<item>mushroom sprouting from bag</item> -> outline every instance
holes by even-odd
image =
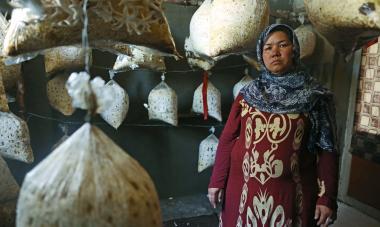
[[[312,26],[308,25],[302,25],[296,29],[294,31],[298,39],[300,47],[300,59],[303,59],[313,55],[317,40],[316,35],[313,31]]]
[[[73,114],[75,110],[72,105],[72,100],[68,93],[67,89],[66,88],[66,83],[69,77],[69,74],[65,73],[57,73],[59,74],[55,74],[53,78],[48,81],[47,86],[47,97],[49,102],[52,107],[60,112],[65,116],[69,116]]]
[[[125,226],[135,227],[150,226],[155,227],[162,226],[162,222],[158,197],[153,183],[148,174],[140,164],[117,145],[98,128],[86,122],[82,127],[75,132],[48,156],[27,174],[21,189],[17,207],[17,224],[22,227],[43,226],[81,226],[102,227]],[[98,77],[89,82],[90,76],[85,72],[71,74],[67,83],[68,91],[72,98],[75,107],[86,109],[91,113],[101,112],[108,108],[109,102],[113,98],[109,88],[105,88],[104,81]]]
[[[219,121],[222,121],[221,108],[221,94],[219,90],[209,81],[208,80],[206,84],[204,81],[201,85],[199,85],[195,91],[193,96],[192,111],[199,114],[203,114],[205,116],[204,119],[208,119],[207,118],[208,115],[214,118]],[[204,86],[208,86],[205,88],[204,90]]]
[[[212,132],[211,133],[206,139],[202,140],[202,141],[199,146],[198,170],[198,173],[202,172],[205,169],[214,165],[217,147],[219,142],[218,138],[214,135],[215,130],[213,126],[210,130]]]
[[[269,22],[269,5],[267,0],[241,0],[237,1],[231,0],[205,0],[192,17],[190,24],[190,35],[188,39],[195,53],[212,58],[223,55],[239,53],[255,49],[257,37]]]
[[[158,51],[153,51],[152,49],[143,47],[138,47],[130,44],[130,53],[126,55],[124,54],[119,54],[113,67],[113,70],[118,71],[126,71],[132,69],[140,68],[149,69],[156,71],[161,71],[161,72],[166,70],[165,62],[164,61],[164,57],[159,55]]]
[[[241,89],[252,81],[253,81],[252,77],[248,75],[248,71],[246,68],[245,73],[244,77],[239,81],[239,82],[234,85],[233,90],[233,96],[235,100],[237,96],[238,96]]]
[[[49,49],[44,51],[45,65],[45,70],[47,75],[51,75],[61,71],[82,68],[84,68],[85,64],[85,51],[83,47],[77,46],[63,46]],[[90,64],[92,63],[92,58],[90,58]],[[92,56],[90,52],[89,54],[90,57]]]
[[[0,149],[0,154],[4,157],[13,159],[28,163],[34,162],[33,152],[30,143],[30,139],[28,127],[25,121],[15,115],[11,112],[0,112],[0,142],[1,140]]]
[[[6,59],[2,56],[0,56],[0,75],[2,76],[3,80],[3,84],[5,88],[6,91],[10,91],[12,89],[16,87],[17,83],[21,77],[21,66],[20,64],[10,65],[5,65],[4,60]],[[2,48],[5,34],[6,34],[7,28],[9,27],[9,23],[6,19],[4,15],[0,12],[0,48]]]
[[[88,21],[88,35],[91,46],[93,41],[100,40],[105,40],[146,46],[157,49],[163,52],[171,54],[177,54],[174,41],[172,36],[165,16],[161,7],[162,0],[153,0],[149,1],[143,0],[130,1],[126,0],[89,0],[87,9]],[[32,1],[34,5],[30,4],[22,4],[17,8],[13,10],[9,28],[4,41],[3,51],[6,56],[13,56],[59,46],[66,46],[80,43],[82,39],[81,34],[83,15],[83,0],[72,1],[60,0],[53,1],[49,0],[42,0],[40,1]]]
[[[125,90],[115,81],[111,80],[105,84],[105,88],[106,87],[110,88],[113,92],[113,96],[114,98],[112,102],[109,107],[102,112],[100,114],[103,119],[109,124],[116,129],[121,125],[125,118],[128,112],[129,108],[129,97]]]
[[[160,120],[172,125],[177,126],[178,124],[178,111],[177,96],[175,91],[170,87],[168,85],[165,81],[165,77],[164,74],[161,78],[162,80],[157,86],[153,88],[148,97],[148,104],[143,104],[148,110],[149,119]]]
[[[305,6],[309,19],[318,32],[325,36],[330,43],[340,52],[346,54],[350,54],[355,50],[360,48],[370,40],[380,36],[380,1],[352,0],[332,0],[327,3],[323,0],[304,0]]]

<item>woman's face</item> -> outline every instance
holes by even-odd
[[[292,43],[284,32],[280,31],[277,31],[270,34],[269,37],[265,43],[263,49],[263,60],[265,65],[268,70],[274,74],[282,74],[290,70],[293,66],[293,47]]]

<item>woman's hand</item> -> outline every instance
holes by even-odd
[[[332,224],[333,219],[332,221],[333,210],[326,206],[322,205],[316,205],[315,216],[314,218],[317,220],[317,225],[319,226],[326,227],[331,224]]]
[[[211,204],[213,208],[216,208],[216,205],[221,202],[222,202],[223,196],[223,191],[225,190],[218,188],[208,188],[208,193],[207,197],[208,197]]]

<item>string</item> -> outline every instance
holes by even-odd
[[[109,67],[97,65],[92,65],[91,67],[99,69],[103,69],[108,71],[111,70],[113,71],[114,74],[119,73],[127,72],[142,71],[148,71],[155,72],[153,71],[148,69],[142,68],[127,70],[121,70],[123,71],[117,70],[113,70],[114,69]],[[213,69],[212,72],[220,71],[228,69],[242,68],[250,66],[250,65],[246,63],[247,64],[240,64],[222,67]],[[169,73],[181,73],[198,72],[202,72],[205,70],[201,69],[190,69],[188,70],[167,70],[164,72]]]
[[[152,124],[132,123],[123,123],[124,126],[135,127],[171,127],[175,128],[184,127],[201,128],[220,127],[224,127],[224,123],[203,125],[195,124],[180,124],[177,126],[173,126],[166,124]],[[38,114],[30,112],[26,112],[27,118],[26,122],[27,122],[33,117],[41,119],[46,120],[57,122],[62,124],[73,125],[81,125],[85,123],[85,121],[69,121],[56,118],[52,117],[45,116]],[[99,125],[108,125],[107,123],[99,121],[100,122],[92,122],[92,124]]]

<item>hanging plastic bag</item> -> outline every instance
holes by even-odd
[[[153,183],[147,172],[142,168],[138,162],[131,157],[95,126],[86,123],[26,175],[21,189],[17,207],[17,222],[18,226],[38,227],[43,226],[80,226],[103,227],[124,226],[139,227],[145,226],[158,227],[162,225],[159,202],[157,194]],[[82,108],[87,107],[88,112],[93,114],[97,112],[108,108],[112,102],[113,94],[110,89],[105,89],[103,80],[97,77],[90,82],[88,73],[72,73],[67,83],[68,91],[72,96],[73,102]]]
[[[178,124],[178,117],[177,96],[174,90],[165,83],[165,76],[162,76],[162,82],[158,84],[155,88],[153,88],[148,97],[148,104],[143,105],[148,109],[149,119],[161,120],[172,125],[177,126]]]
[[[4,157],[13,159],[28,163],[34,162],[33,152],[30,143],[30,139],[28,127],[25,121],[24,121],[15,115],[11,112],[0,112],[0,154]]]
[[[16,181],[12,175],[4,159],[0,157],[0,217],[1,223],[0,221],[0,226],[9,227],[15,227],[16,211],[16,204],[18,195],[20,188]]]
[[[9,112],[9,108],[7,99],[5,91],[3,84],[3,82],[1,74],[0,75],[0,112]]]
[[[380,34],[380,1],[354,0],[333,0],[328,2],[328,4],[323,0],[305,0],[304,3],[309,19],[318,32],[322,34],[339,52],[350,55],[354,51],[364,46],[368,41],[378,37]]]
[[[62,47],[58,47],[49,49],[44,51],[45,65],[45,70],[47,75],[51,75],[57,72],[65,70],[69,70],[81,68],[84,68],[85,64],[85,52],[83,48],[79,46],[64,46]],[[92,58],[90,58],[90,64],[92,63]],[[92,56],[91,51],[89,54],[90,57]]]
[[[17,198],[19,191],[19,186],[9,170],[8,166],[4,159],[0,156],[0,206],[6,202]]]
[[[257,38],[261,32],[269,24],[269,5],[267,0],[241,0],[237,1],[231,0],[205,0],[201,6],[197,10],[192,17],[190,24],[190,33],[189,40],[195,52],[202,56],[215,57],[228,54],[239,53],[255,49]]]
[[[131,45],[130,48],[130,54],[126,55],[119,54],[113,67],[113,70],[118,71],[124,71],[132,69],[133,70],[137,68],[141,68],[150,69],[156,71],[161,71],[161,72],[166,70],[165,62],[164,61],[164,57],[159,55],[155,52],[148,48],[143,47],[139,47]]]
[[[315,33],[313,31],[312,26],[308,25],[302,25],[296,29],[294,31],[298,39],[300,47],[300,59],[303,59],[313,55],[317,40]]]
[[[198,170],[198,173],[202,172],[205,169],[214,165],[217,147],[219,142],[218,138],[214,135],[215,129],[213,126],[210,130],[211,134],[205,139],[200,143],[199,148]]]
[[[107,0],[98,0],[96,1],[91,1],[87,8],[88,22],[88,37],[90,37],[90,46],[93,41],[100,40],[105,40],[140,45],[148,46],[170,54],[176,53],[175,45],[168,24],[161,7],[161,0],[148,1],[142,0],[133,1]],[[13,56],[59,46],[63,46],[72,45],[80,43],[82,39],[81,34],[83,15],[83,0],[75,1],[70,1],[59,0],[55,1],[35,1],[31,4],[25,4],[13,10],[9,28],[5,37],[3,51],[6,56]],[[42,10],[33,10],[37,8]]]
[[[66,88],[66,83],[69,77],[70,76],[66,73],[59,73],[61,74],[57,74],[52,78],[54,79],[49,80],[47,84],[47,97],[49,102],[52,107],[62,113],[63,115],[68,116],[72,115],[75,111],[75,110],[72,106],[72,100],[68,93],[67,89]]]
[[[204,82],[200,85],[199,85],[195,91],[193,96],[192,111],[196,113],[203,114],[204,114],[204,119],[206,120],[208,115],[214,118],[219,121],[222,121],[221,110],[221,94],[219,90],[209,81],[205,79],[208,75],[204,75],[204,79]]]
[[[241,89],[252,81],[253,81],[252,77],[248,75],[248,69],[245,70],[245,74],[244,76],[239,82],[234,85],[233,90],[233,96],[235,100],[238,95]]]
[[[125,90],[115,81],[111,80],[104,86],[109,88],[113,90],[114,95],[114,99],[111,104],[107,109],[100,113],[101,117],[109,124],[116,129],[121,125],[125,118],[128,112],[129,108],[129,97]]]

